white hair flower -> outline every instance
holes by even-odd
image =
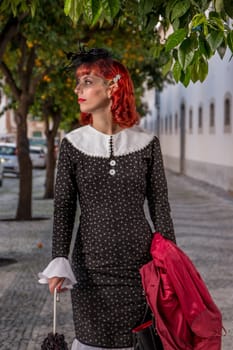
[[[122,75],[118,74],[112,79],[114,83],[117,83],[120,78],[122,77],[120,76]]]

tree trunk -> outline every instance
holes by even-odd
[[[46,199],[50,199],[54,198],[54,184],[55,170],[56,162],[54,144],[55,139],[54,134],[53,132],[48,132],[47,135],[47,142],[48,150],[46,164],[46,178],[45,189],[44,198]]]
[[[21,99],[18,109],[15,111],[16,115],[17,131],[17,145],[19,165],[20,172],[19,187],[19,192],[18,205],[16,215],[16,220],[28,220],[32,219],[32,164],[29,153],[29,144],[27,136],[27,117],[29,105],[27,100],[26,99]]]
[[[47,139],[48,150],[46,168],[46,177],[45,190],[44,199],[50,199],[54,198],[54,187],[55,171],[56,163],[55,146],[55,139],[59,126],[61,118],[61,111],[59,107],[55,105],[53,98],[51,97],[45,100],[42,108],[43,112],[43,118],[45,122],[45,132]]]

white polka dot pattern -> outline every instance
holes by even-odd
[[[80,222],[72,255],[72,267],[78,282],[72,292],[73,311],[76,336],[82,343],[94,346],[115,348],[132,346],[132,339],[131,330],[141,321],[145,308],[145,298],[142,289],[139,272],[139,268],[150,260],[149,252],[152,235],[150,227],[145,217],[143,205],[147,196],[151,215],[156,231],[175,241],[169,205],[167,197],[167,187],[158,139],[155,137],[147,146],[135,152],[120,156],[114,156],[114,152],[110,152],[110,157],[91,156],[83,153],[65,138],[62,142],[59,159],[55,193],[53,248],[53,258],[60,256],[68,257],[76,209],[76,200],[79,196],[81,211]],[[113,151],[114,145],[108,145]]]

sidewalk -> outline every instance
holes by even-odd
[[[8,221],[0,221],[0,258],[7,258],[14,259],[18,262],[3,266],[0,262],[0,332],[1,336],[0,349],[5,350],[39,350],[43,340],[52,329],[52,299],[46,286],[38,284],[37,273],[42,270],[50,260],[52,221],[52,200],[42,200],[43,188],[43,178],[38,178],[33,197],[33,208],[34,216],[48,216],[47,220],[24,222]],[[178,245],[190,256],[206,282],[213,297],[223,314],[224,325],[228,333],[223,339],[223,350],[232,350],[233,336],[233,272],[231,267],[233,263],[233,199],[225,193],[186,178],[173,175],[169,173],[168,178],[170,200],[177,238]],[[61,294],[61,300],[58,306],[58,332],[64,334],[69,346],[74,336],[72,321],[72,317],[69,293]],[[13,192],[10,196],[0,194],[0,218],[14,216],[17,202],[17,193]]]
[[[51,259],[51,246],[52,218],[53,205],[52,200],[42,200],[44,188],[44,177],[39,176],[34,180],[33,207],[33,217],[46,217],[49,219],[19,222],[15,221],[0,221],[0,258],[16,259],[17,263],[13,263],[9,265],[3,266],[0,260],[0,310],[0,349],[5,350],[32,350],[41,349],[41,344],[43,340],[52,329],[53,300],[48,290],[47,286],[39,284],[37,275],[39,271],[42,271]],[[72,323],[72,316],[70,304],[69,293],[61,294],[61,300],[58,306],[58,324],[63,326],[58,328],[58,332],[66,335],[67,342],[71,345],[74,334]],[[0,218],[10,217],[14,217],[16,211],[17,199],[17,193],[12,189],[10,195],[5,193],[0,193]]]

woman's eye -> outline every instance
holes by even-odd
[[[92,81],[90,80],[85,80],[85,84],[88,85],[92,84]]]

